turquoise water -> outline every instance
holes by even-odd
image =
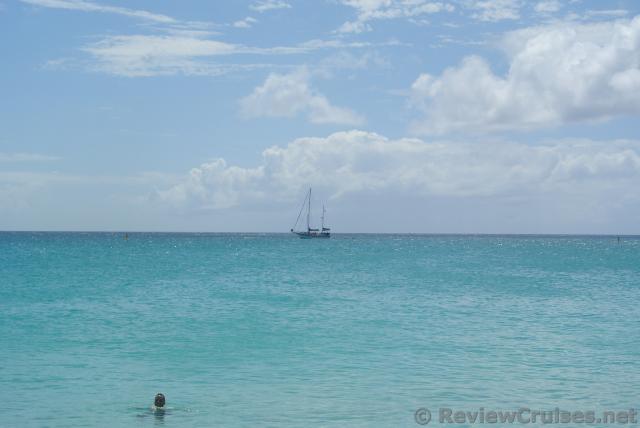
[[[0,233],[0,427],[164,426],[169,427],[243,426],[413,427],[416,408],[507,409],[521,407],[576,410],[640,408],[640,239],[600,237],[338,235],[330,240],[300,240],[288,235],[130,234],[128,241],[119,234],[77,233]],[[156,391],[166,394],[169,410],[163,415],[148,411]]]

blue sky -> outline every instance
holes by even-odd
[[[0,0],[0,49],[4,55],[0,75],[0,230],[288,231],[308,186],[313,185],[317,205],[324,201],[334,231],[353,232],[570,233],[640,233],[640,147],[638,117],[640,109],[640,4],[634,1],[523,0],[270,0],[230,1]]]

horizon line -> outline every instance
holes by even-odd
[[[493,232],[332,232],[331,235],[396,235],[419,236],[538,236],[561,237],[619,237],[640,238],[640,234],[587,233],[523,233],[511,232],[507,233]],[[0,230],[0,233],[77,233],[130,234],[215,234],[219,235],[224,234],[228,235],[239,234],[264,235],[290,235],[290,232],[228,231],[170,231],[118,230]]]

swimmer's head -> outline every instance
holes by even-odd
[[[155,397],[154,402],[155,407],[161,408],[164,407],[165,403],[165,397],[162,393],[158,393]]]

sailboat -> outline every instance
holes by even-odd
[[[324,205],[323,206],[321,220],[321,226],[319,229],[310,227],[311,205],[311,188],[310,188],[304,200],[295,224],[291,231],[293,233],[304,239],[319,238],[330,238],[330,228],[325,227],[324,220],[326,211]],[[296,228],[299,222],[299,220],[306,206],[306,230],[298,231]]]

